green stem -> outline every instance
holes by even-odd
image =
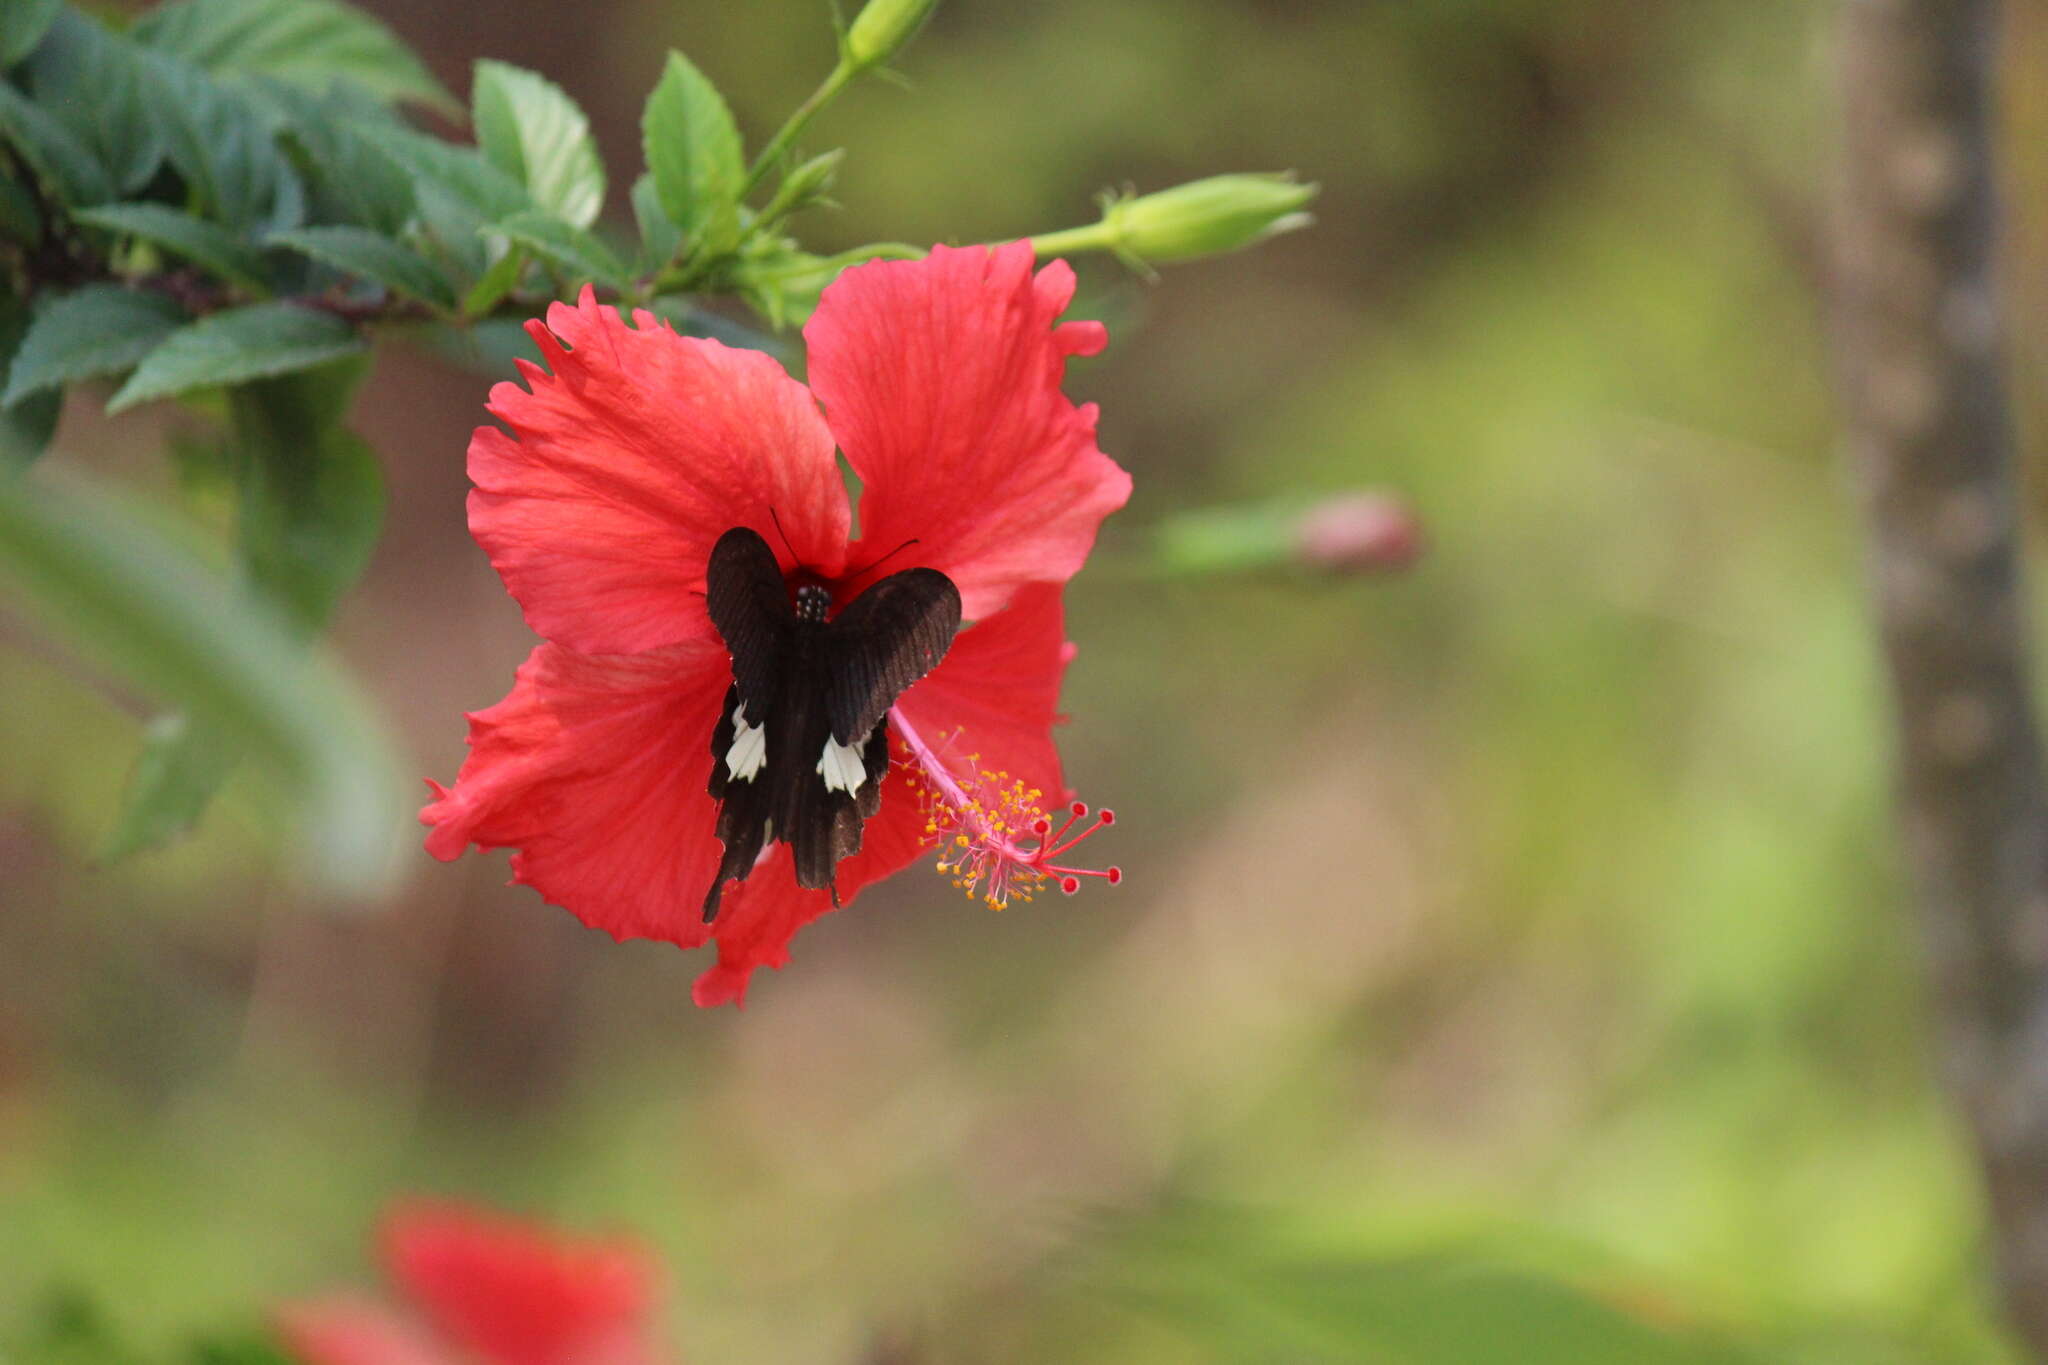
[[[842,268],[871,260],[880,259],[914,260],[922,259],[929,249],[904,243],[892,242],[883,242],[871,244],[844,252],[827,259],[827,264],[837,268]]]
[[[750,277],[761,283],[773,283],[826,270],[836,272],[851,266],[878,259],[916,260],[928,254],[926,249],[903,243],[883,242],[856,248],[830,257],[804,261],[779,270],[763,272]]]
[[[1106,221],[1092,224],[1033,236],[1030,240],[1036,254],[1041,257],[1065,253],[1098,250],[1114,250],[1117,242]]]
[[[742,201],[758,186],[815,115],[823,109],[859,72],[842,58],[833,70],[820,85],[789,117],[756,158],[739,196]]]

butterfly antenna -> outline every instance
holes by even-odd
[[[904,550],[920,542],[914,536],[861,568],[847,572],[846,578],[856,578],[871,571]]]
[[[771,504],[770,511],[771,520],[792,559],[798,566],[802,568],[802,560],[797,555],[791,542],[779,520],[779,516],[775,508]]]

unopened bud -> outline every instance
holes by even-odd
[[[1318,191],[1318,185],[1299,183],[1288,175],[1226,173],[1155,193],[1109,203],[1103,219],[1116,249],[1153,265],[1236,251],[1277,234],[1305,227],[1314,220],[1304,209]]]
[[[787,197],[799,204],[807,204],[830,190],[838,167],[845,157],[844,149],[836,149],[813,158],[799,165],[783,179],[777,197]]]
[[[1420,556],[1423,546],[1422,528],[1411,510],[1392,496],[1363,492],[1335,496],[1306,511],[1294,525],[1294,544],[1301,563],[1339,575],[1406,568]]]
[[[784,219],[812,205],[829,193],[844,153],[842,148],[813,158],[792,169],[783,177],[771,202],[763,211],[758,222],[762,230],[778,224]]]
[[[1186,578],[1287,568],[1345,575],[1405,568],[1421,555],[1424,540],[1417,519],[1403,503],[1385,494],[1361,491],[1334,495],[1312,504],[1292,496],[1261,504],[1222,506],[1179,513],[1160,522],[1150,568],[1162,578]]]
[[[864,70],[886,62],[909,42],[937,6],[938,0],[869,0],[848,30],[845,39],[844,60],[854,71]]]

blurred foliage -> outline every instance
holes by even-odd
[[[386,920],[333,923],[279,912],[263,801],[236,783],[204,838],[123,868],[81,873],[135,731],[43,658],[10,650],[0,662],[0,1321],[22,1321],[50,1286],[90,1286],[122,1337],[161,1357],[274,1297],[367,1278],[362,1233],[390,1191],[435,1189],[647,1237],[669,1260],[672,1335],[690,1360],[1187,1362],[1331,1356],[1351,1329],[1392,1360],[1524,1361],[1584,1330],[1621,1343],[1552,1357],[1990,1365],[2015,1359],[1985,1310],[1980,1190],[1931,1080],[1912,935],[1894,879],[1878,689],[1836,473],[1810,253],[1829,77],[1824,4],[1506,0],[1275,6],[1187,0],[1006,6],[951,0],[917,40],[913,96],[870,86],[817,125],[858,152],[815,231],[822,256],[878,240],[976,239],[1070,221],[1104,183],[1156,189],[1229,165],[1287,165],[1322,185],[1317,228],[1152,291],[1104,267],[1082,285],[1120,343],[1074,381],[1103,407],[1103,445],[1138,474],[1133,532],[1110,523],[1104,558],[1141,558],[1157,521],[1193,509],[1383,485],[1419,510],[1432,551],[1406,578],[1355,583],[1084,574],[1071,591],[1070,777],[1122,814],[1119,897],[973,917],[910,876],[806,937],[801,972],[764,981],[747,1015],[698,1015],[674,953],[589,936],[488,870],[425,869]],[[393,485],[409,492],[342,637],[422,741],[421,771],[450,766],[449,697],[495,697],[525,641],[460,529],[459,441],[482,397],[466,378],[429,393],[421,363],[379,373]],[[719,77],[738,128],[756,145],[834,59],[815,5],[550,7],[384,5],[450,82],[487,50],[578,92],[601,150],[629,152],[671,46]],[[2014,301],[2023,321],[2046,307],[2048,171],[2014,154]],[[2048,126],[2042,15],[2010,14],[2012,148]],[[613,183],[594,231],[620,229],[649,198]],[[2030,364],[2024,430],[2042,431],[2048,395]],[[119,461],[128,428],[80,424]]]
[[[21,587],[52,629],[100,663],[186,708],[183,717],[154,731],[136,786],[164,801],[189,802],[194,784],[218,779],[215,756],[222,746],[255,749],[303,808],[305,859],[325,889],[374,903],[389,892],[395,764],[364,700],[323,658],[306,656],[289,624],[271,618],[263,601],[229,605],[217,576],[151,531],[144,517],[117,512],[111,502],[18,486],[0,498],[0,579]],[[249,539],[259,554],[267,534],[295,534],[302,540],[340,532],[345,522],[325,518],[316,534],[301,526],[294,533],[250,519]],[[314,613],[332,604],[328,584],[307,587]],[[213,742],[195,747],[188,741],[202,734]],[[138,840],[125,826],[114,838]]]
[[[102,1313],[90,1291],[54,1291],[33,1312],[24,1330],[15,1337],[13,1357],[30,1365],[144,1365],[145,1358],[132,1350]],[[269,1340],[266,1332],[239,1336],[198,1338],[167,1357],[148,1357],[165,1365],[291,1365],[286,1356]]]

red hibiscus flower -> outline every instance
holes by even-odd
[[[1098,322],[1057,322],[1075,282],[1063,261],[1035,271],[1028,243],[934,251],[925,260],[861,265],[829,287],[807,329],[809,389],[764,354],[677,335],[642,311],[632,327],[590,294],[528,326],[547,362],[492,390],[490,410],[510,431],[480,427],[469,448],[470,527],[543,642],[520,669],[507,699],[470,717],[470,752],[455,783],[422,811],[430,854],[452,860],[468,847],[514,847],[513,878],[615,937],[718,944],[718,962],[697,981],[698,1004],[740,1003],[755,966],[783,966],[795,930],[935,846],[958,884],[998,905],[1050,879],[1071,892],[1083,871],[1054,862],[1075,840],[1045,813],[1068,800],[1050,730],[1066,660],[1060,588],[1089,555],[1100,521],[1128,498],[1129,477],[1095,446],[1093,405],[1076,407],[1059,390],[1067,356],[1097,352],[1107,338]],[[887,706],[885,771],[861,794],[852,855],[830,864],[831,884],[799,885],[788,842],[767,842],[757,862],[727,883],[712,775],[747,780],[747,719],[733,710],[734,660],[706,605],[712,547],[736,527],[758,534],[788,587],[843,607],[883,578],[915,567],[945,575],[967,622],[935,668]],[[838,735],[849,801],[862,780],[861,735]],[[860,478],[859,540],[835,447]],[[816,770],[828,789],[838,775],[826,753]]]
[[[651,1267],[643,1253],[629,1243],[567,1239],[541,1227],[462,1206],[424,1203],[396,1208],[385,1218],[381,1241],[387,1274],[416,1310],[410,1314],[355,1296],[334,1296],[288,1305],[277,1313],[277,1328],[291,1357],[305,1365],[653,1365],[666,1357],[654,1347],[651,1326]]]

